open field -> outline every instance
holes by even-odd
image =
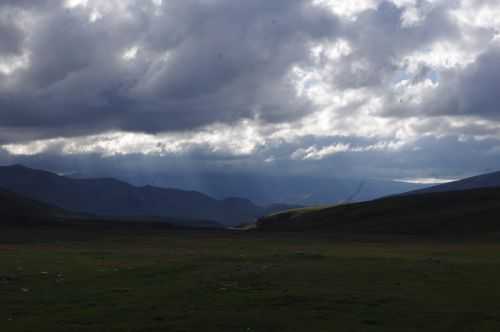
[[[445,241],[361,239],[357,240],[334,239],[317,235],[244,233],[158,230],[128,231],[62,228],[12,229],[0,229],[0,329],[5,332],[18,331],[276,331],[492,331],[500,331],[500,242],[492,238],[487,240]]]

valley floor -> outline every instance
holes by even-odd
[[[265,234],[259,233],[175,231],[168,230],[137,232],[48,228],[36,230],[0,229],[0,330],[5,331],[65,331],[243,331],[315,331],[500,331],[500,242],[493,239],[464,241],[434,241],[366,239],[350,240],[298,234]]]

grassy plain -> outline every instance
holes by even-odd
[[[500,242],[492,238],[485,240],[427,240],[371,238],[343,239],[317,235],[247,232],[144,230],[127,231],[72,228],[47,227],[32,229],[0,228],[0,330],[5,332],[110,331],[243,331],[309,331],[313,332],[328,331],[500,331]]]

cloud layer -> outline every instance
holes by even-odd
[[[152,133],[193,129],[216,123],[232,123],[242,119],[260,118],[267,122],[287,121],[312,111],[310,101],[296,96],[295,89],[288,77],[290,66],[307,60],[311,42],[335,38],[337,22],[335,17],[304,1],[277,0],[272,2],[261,0],[248,2],[175,0],[171,1],[68,1],[41,8],[15,3],[3,5],[6,29],[0,29],[2,41],[7,42],[0,52],[5,67],[2,79],[0,123],[6,127],[34,128],[43,136],[62,136],[82,135],[116,129]]]
[[[93,0],[39,1],[3,1],[0,5],[0,147],[4,161],[35,156],[106,158],[142,155],[151,159],[183,159],[225,167],[249,167],[257,172],[286,167],[291,171],[347,174],[393,178],[453,176],[480,172],[487,168],[500,167],[495,161],[500,153],[500,122],[497,98],[500,94],[500,6],[497,1],[446,0],[366,0],[349,3],[338,0],[263,0],[245,1],[223,0]],[[470,163],[468,153],[479,163]]]

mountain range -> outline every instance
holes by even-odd
[[[363,184],[346,199],[337,204],[323,207],[301,208],[295,205],[278,205],[260,206],[247,199],[237,198],[216,199],[199,192],[149,186],[136,186],[111,178],[89,179],[71,178],[18,165],[0,167],[0,213],[2,224],[11,221],[27,224],[54,221],[117,221],[162,223],[186,227],[205,227],[216,228],[221,225],[233,226],[257,221],[257,229],[265,231],[304,231],[407,234],[433,234],[487,231],[500,231],[500,172],[486,174],[424,189],[357,203]]]
[[[50,172],[32,169],[18,165],[12,166],[0,167],[0,187],[19,195],[61,208],[68,211],[102,217],[123,218],[171,218],[189,220],[209,220],[229,226],[252,222],[258,218],[269,213],[290,208],[290,206],[278,205],[263,207],[256,205],[247,199],[233,198],[218,200],[196,191],[188,191],[147,186],[137,187],[124,182],[110,178],[94,179],[76,179],[58,175]]]

